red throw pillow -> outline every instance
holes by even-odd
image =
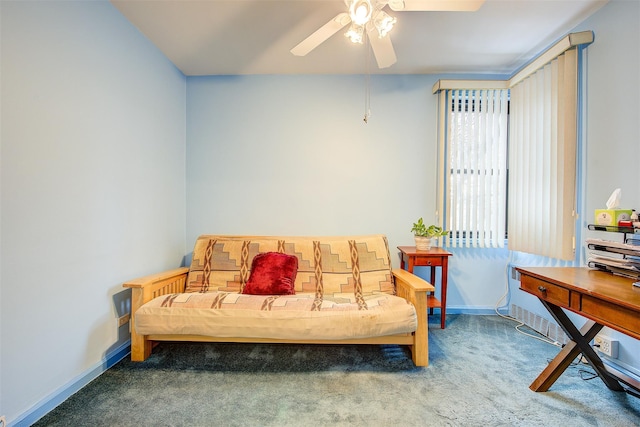
[[[252,262],[250,277],[242,292],[243,294],[264,295],[291,295],[295,294],[295,279],[297,274],[298,264],[298,260],[296,256],[274,252],[269,252],[256,255]]]

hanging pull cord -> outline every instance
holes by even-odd
[[[366,49],[365,58],[365,66],[366,70],[365,75],[365,89],[364,116],[363,121],[367,124],[371,114],[370,105],[370,70],[371,54],[370,41],[368,36],[369,35],[365,33],[366,44],[365,49]]]

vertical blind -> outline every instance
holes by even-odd
[[[510,171],[509,182],[509,224],[508,229],[509,249],[567,260],[574,259],[577,123],[578,71],[577,49],[570,49],[511,88],[511,100],[509,158]]]
[[[446,132],[446,137],[441,140],[440,170],[445,172],[439,176],[445,180],[439,187],[439,210],[443,227],[451,232],[443,241],[445,246],[490,247],[504,247],[506,226],[508,97],[509,93],[507,89],[489,89],[483,90],[466,89],[441,91],[441,113],[444,117]]]

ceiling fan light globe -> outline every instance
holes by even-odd
[[[371,18],[373,8],[369,0],[355,0],[351,3],[350,10],[350,15],[353,22],[361,26],[367,23]]]
[[[384,37],[390,32],[397,21],[396,18],[389,15],[383,11],[379,11],[375,17],[373,21],[374,25],[378,32],[380,38]]]
[[[351,42],[355,43],[362,44],[364,35],[364,26],[360,25],[358,25],[354,22],[350,27],[348,31],[344,34],[350,39]]]

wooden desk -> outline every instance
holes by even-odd
[[[436,275],[436,267],[441,267],[441,300],[438,300],[432,292],[427,299],[427,304],[430,314],[433,314],[433,308],[439,308],[441,316],[441,328],[445,329],[448,265],[448,257],[453,254],[439,247],[433,247],[428,250],[417,250],[415,246],[399,246],[401,261],[401,268],[406,269],[412,274],[415,266],[430,266],[430,278],[429,282],[435,286],[434,282]]]
[[[521,284],[520,289],[536,296],[556,320],[571,340],[549,364],[530,386],[533,391],[547,391],[577,356],[582,353],[610,390],[624,391],[617,378],[606,369],[600,358],[589,343],[605,325],[613,329],[640,340],[640,289],[632,287],[633,280],[625,278],[601,271],[578,267],[541,267],[539,268],[516,268],[521,274]],[[579,331],[563,310],[563,308],[583,316],[589,319]]]

